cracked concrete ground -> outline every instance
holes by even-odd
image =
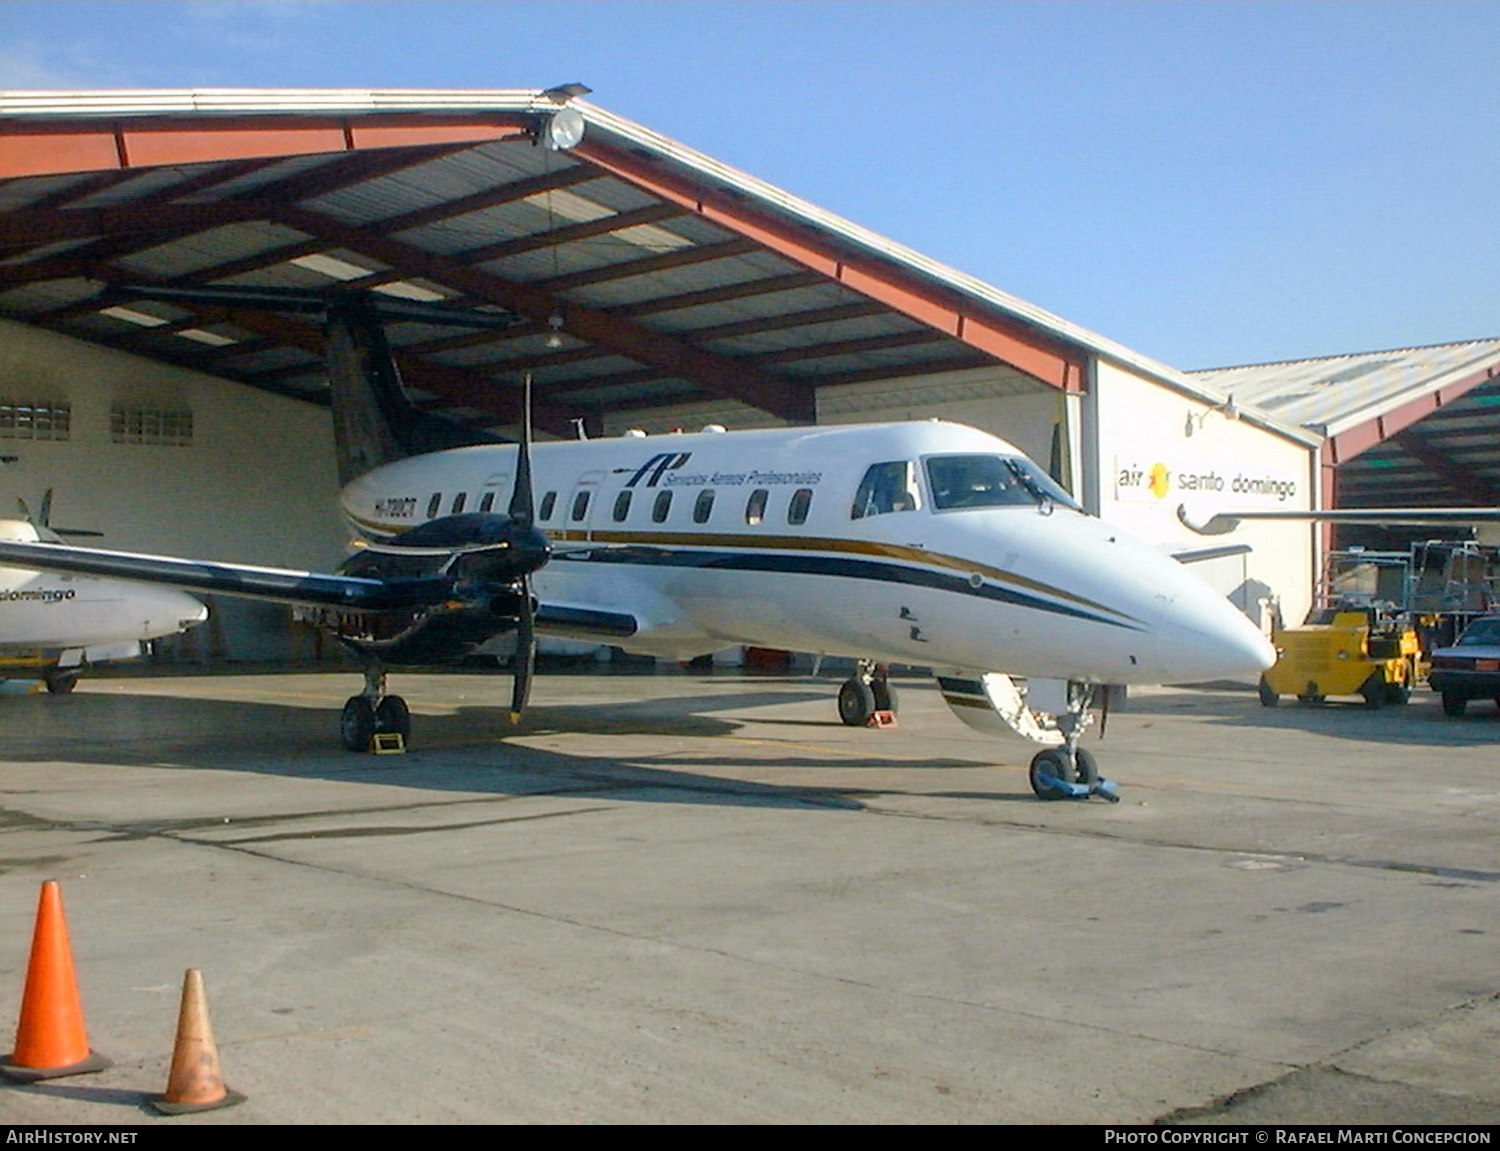
[[[1454,722],[1425,694],[1405,708],[1260,709],[1252,692],[1170,689],[1139,693],[1093,746],[1123,803],[1038,803],[1025,782],[1029,745],[989,741],[961,726],[925,682],[902,683],[901,727],[882,733],[837,725],[832,680],[680,674],[542,676],[526,726],[505,732],[506,678],[480,675],[393,675],[418,720],[408,755],[355,757],[336,748],[337,712],[354,678],[335,674],[92,680],[72,696],[0,698],[6,736],[0,775],[0,993],[18,1001],[38,881],[61,880],[92,1045],[116,1061],[99,1075],[0,1089],[0,1121],[28,1123],[669,1122],[1493,1123],[1500,1118],[1500,713],[1485,708]],[[184,968],[204,971],[226,1079],[250,1101],[232,1110],[176,1119],[150,1118],[142,1100],[163,1088]]]

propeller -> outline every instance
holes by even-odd
[[[535,663],[536,644],[535,631],[535,603],[532,592],[530,572],[520,576],[520,606],[517,623],[517,640],[514,661],[514,676],[509,721],[512,725],[518,724],[529,699]],[[527,530],[533,529],[535,516],[531,467],[531,419],[532,375],[528,371],[523,378],[523,402],[521,438],[518,453],[515,483],[508,511],[513,524]]]

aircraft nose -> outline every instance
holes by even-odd
[[[1161,630],[1160,642],[1171,651],[1163,651],[1166,665],[1173,668],[1178,682],[1224,679],[1254,679],[1277,661],[1275,649],[1255,625],[1227,600],[1215,596],[1193,605],[1196,610],[1183,612]]]

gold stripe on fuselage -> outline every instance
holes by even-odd
[[[841,538],[733,533],[658,533],[629,531],[552,528],[542,527],[552,542],[639,546],[661,548],[728,548],[749,551],[811,551],[883,558],[947,569],[967,575],[976,574],[1135,622],[1134,618],[1113,608],[1041,582],[979,562],[892,543]],[[388,537],[417,525],[395,526],[348,516],[357,525]]]

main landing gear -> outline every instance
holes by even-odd
[[[840,719],[845,725],[857,727],[869,726],[873,717],[882,712],[894,716],[898,708],[898,698],[895,690],[888,680],[888,666],[862,659],[856,663],[855,674],[841,685],[838,697],[838,710]]]
[[[410,734],[412,717],[403,697],[386,694],[386,677],[383,667],[374,666],[365,668],[365,688],[363,693],[349,698],[344,706],[340,723],[341,740],[349,751],[368,752],[375,750],[378,736],[399,736],[399,745],[403,750]]]
[[[1069,684],[1068,710],[1056,716],[1057,729],[1064,735],[1064,744],[1038,752],[1030,763],[1029,778],[1032,789],[1040,800],[1084,799],[1097,795],[1112,803],[1118,803],[1117,784],[1099,776],[1097,761],[1091,752],[1077,745],[1093,718],[1089,709],[1094,691],[1092,684]]]

